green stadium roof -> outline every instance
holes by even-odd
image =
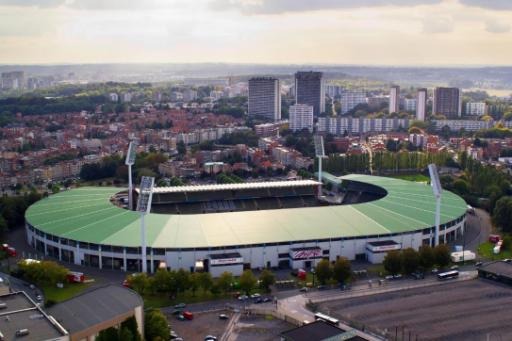
[[[371,184],[384,188],[387,192],[386,196],[377,200],[360,204],[298,208],[181,215],[151,213],[146,218],[148,246],[156,248],[201,248],[329,239],[399,233],[423,229],[434,225],[435,202],[430,185],[389,178],[364,175],[346,175],[339,179]],[[109,200],[111,196],[121,191],[121,188],[105,187],[84,187],[58,193],[35,203],[26,211],[26,220],[37,229],[50,234],[74,240],[100,244],[133,247],[140,247],[140,227],[139,214],[113,205]],[[441,223],[451,222],[465,213],[467,206],[463,199],[449,191],[444,191],[442,201]]]

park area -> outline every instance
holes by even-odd
[[[504,285],[479,279],[474,280],[460,281],[433,286],[332,301],[320,305],[319,311],[326,312],[333,316],[354,324],[358,327],[373,331],[386,332],[389,339],[402,339],[410,337],[411,340],[512,340],[512,315],[508,314],[508,310],[512,303],[512,288]]]

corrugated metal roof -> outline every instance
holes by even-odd
[[[340,178],[379,186],[387,190],[387,195],[381,199],[361,204],[266,210],[184,215],[158,214],[152,213],[146,216],[148,246],[159,248],[193,248],[275,243],[280,242],[325,239],[371,235],[382,235],[423,229],[434,225],[435,201],[430,186],[398,179],[361,175],[349,175]],[[128,246],[140,246],[139,214],[112,205],[109,201],[110,197],[123,189],[118,188],[92,187],[85,187],[59,193],[36,203],[27,210],[26,220],[44,232],[79,241],[111,245]],[[463,199],[448,191],[444,191],[442,200],[441,223],[452,221],[465,213],[466,205]]]

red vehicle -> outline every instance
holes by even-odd
[[[15,248],[10,246],[7,244],[2,244],[2,250],[6,252],[9,257],[16,257],[17,253]]]
[[[193,320],[193,316],[192,312],[186,311],[184,311],[183,314],[182,314],[185,319],[189,320]]]
[[[496,243],[500,241],[501,239],[500,235],[491,234],[489,237],[489,242],[494,243]]]
[[[306,280],[307,274],[305,270],[303,269],[299,269],[297,275],[297,277],[301,280]]]
[[[68,282],[73,283],[83,283],[85,278],[83,273],[79,272],[70,272],[67,274],[67,278]]]

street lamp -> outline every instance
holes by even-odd
[[[311,272],[313,276],[313,287],[315,287],[315,280],[316,272],[314,268],[313,269],[312,267]]]

